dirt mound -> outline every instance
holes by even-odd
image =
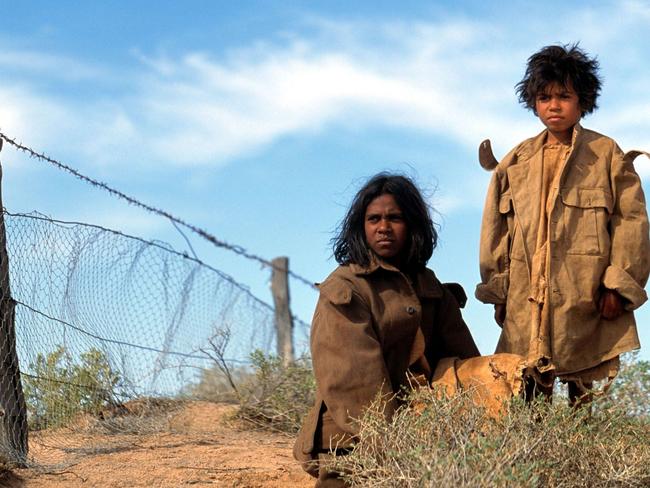
[[[92,444],[110,446],[102,449],[89,450],[73,464],[57,470],[17,469],[0,479],[0,486],[34,488],[143,487],[176,487],[188,485],[212,485],[222,487],[312,487],[315,481],[302,471],[291,455],[292,438],[284,435],[246,430],[238,423],[229,419],[234,406],[205,402],[189,402],[171,416],[166,431],[143,435],[110,435],[103,444],[95,433]],[[51,463],[64,458],[67,453],[48,444],[48,432],[38,432],[38,441],[33,444],[31,454],[43,463]],[[88,432],[78,434],[77,445],[81,448],[89,442]],[[69,439],[70,446],[75,443],[75,439]],[[70,451],[71,447],[67,446],[65,451]]]

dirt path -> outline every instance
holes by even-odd
[[[79,488],[98,487],[107,488],[204,486],[209,485],[224,487],[290,487],[305,488],[313,486],[314,480],[302,471],[291,456],[292,438],[283,435],[244,430],[225,420],[233,407],[194,401],[171,419],[169,432],[135,436],[111,436],[112,447],[97,448],[95,453],[83,455],[73,464],[52,472],[42,472],[32,469],[19,469],[0,477],[0,487],[25,488]],[[47,433],[40,438],[38,444],[32,442],[31,453],[42,463],[60,462],[65,453],[60,449],[47,449]],[[87,433],[75,440],[80,445],[110,445],[96,437],[90,439]],[[67,453],[75,441],[68,436]]]

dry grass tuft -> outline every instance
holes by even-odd
[[[542,401],[527,405],[517,398],[509,405],[503,418],[496,420],[485,415],[481,409],[474,407],[468,393],[449,398],[441,398],[430,390],[423,389],[409,395],[408,402],[417,402],[421,408],[416,412],[410,408],[402,408],[390,422],[385,419],[378,405],[373,405],[360,420],[361,440],[350,455],[337,459],[337,469],[343,471],[353,486],[374,487],[427,487],[432,486],[485,487],[536,487],[541,486],[562,487],[609,487],[616,486],[637,487],[650,486],[650,423],[647,418],[627,416],[621,408],[609,405],[590,417],[587,409],[575,411],[560,402],[549,404]]]

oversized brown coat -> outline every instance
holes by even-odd
[[[559,184],[549,192],[552,203],[548,212],[546,286],[531,278],[531,261],[536,248],[542,186],[542,148],[546,138],[546,131],[514,148],[496,167],[488,190],[483,217],[480,247],[480,267],[482,282],[477,286],[476,297],[486,303],[498,304],[507,302],[506,318],[496,351],[521,354],[532,364],[541,357],[549,357],[558,376],[584,370],[639,346],[633,311],[648,299],[644,289],[650,269],[650,247],[645,197],[632,161],[638,152],[624,154],[612,139],[576,125],[569,154],[560,169]],[[599,295],[603,288],[615,290],[625,299],[625,313],[615,320],[603,320],[597,307]]]
[[[359,432],[353,419],[360,418],[362,412],[380,393],[386,400],[385,414],[389,416],[399,404],[395,396],[401,387],[408,384],[407,371],[417,375],[424,374],[428,382],[438,360],[449,355],[467,358],[480,354],[461,315],[458,301],[449,286],[441,284],[430,269],[423,268],[412,281],[396,268],[382,261],[374,260],[368,268],[353,264],[339,267],[320,285],[320,295],[313,320],[311,334],[311,352],[317,387],[315,403],[300,432],[294,448],[294,454],[298,460],[306,461],[317,451],[350,446]]]

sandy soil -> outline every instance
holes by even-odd
[[[15,469],[0,476],[0,487],[48,488],[129,487],[172,487],[212,485],[222,487],[312,487],[315,481],[302,471],[291,455],[292,438],[279,434],[245,430],[227,418],[233,407],[205,402],[192,402],[169,419],[169,428],[162,432],[146,435],[113,435],[103,439],[85,429],[66,434],[66,449],[56,448],[60,434],[44,432],[30,444],[30,455],[48,469]],[[70,452],[82,453],[70,464]],[[92,453],[84,453],[88,446],[96,446]]]

